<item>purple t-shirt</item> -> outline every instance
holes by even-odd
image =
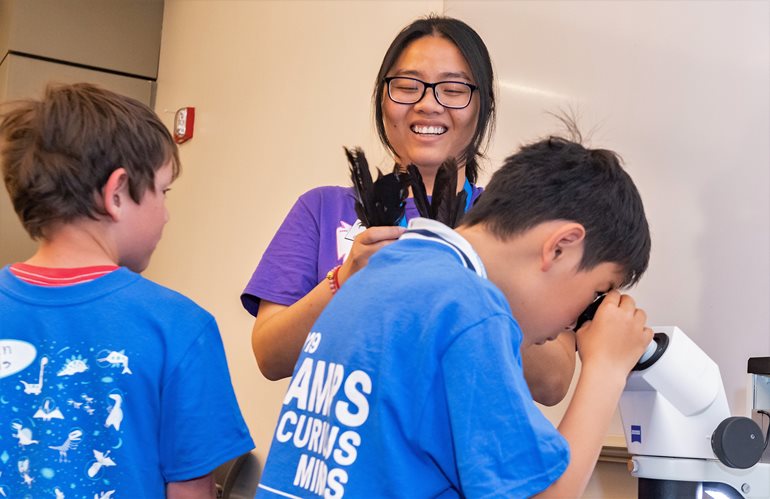
[[[250,313],[256,317],[260,299],[288,306],[302,298],[324,279],[330,269],[343,262],[351,248],[355,236],[363,230],[354,209],[355,200],[352,187],[326,186],[313,189],[299,197],[269,245],[241,296],[242,305]],[[407,198],[406,219],[417,218],[419,214],[412,198]],[[480,194],[483,189],[472,185],[472,203]]]

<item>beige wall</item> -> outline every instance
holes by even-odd
[[[587,487],[582,499],[637,499],[637,479],[631,476],[628,470],[626,463],[618,462],[606,462],[600,461],[597,466]]]

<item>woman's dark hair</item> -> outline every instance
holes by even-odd
[[[494,130],[495,112],[494,77],[490,56],[482,39],[472,28],[462,21],[452,18],[432,15],[417,20],[403,29],[393,41],[384,56],[375,84],[373,99],[377,132],[382,143],[392,152],[397,155],[387,137],[383,119],[382,101],[385,85],[384,79],[398,58],[410,43],[425,36],[441,36],[453,42],[467,62],[478,90],[480,106],[475,132],[461,160],[465,160],[466,177],[473,183],[477,180],[479,167],[477,158],[483,155],[480,149]]]

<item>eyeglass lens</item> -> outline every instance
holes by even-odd
[[[472,87],[460,82],[445,81],[433,84],[434,95],[437,101],[442,105],[449,108],[465,108],[470,102],[472,94]],[[390,80],[388,84],[388,90],[390,98],[398,103],[407,104],[414,104],[421,100],[426,90],[426,83],[415,79],[398,77]]]

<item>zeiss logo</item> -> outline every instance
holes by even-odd
[[[642,440],[642,436],[641,427],[640,425],[631,425],[631,442],[637,442],[641,444]]]

